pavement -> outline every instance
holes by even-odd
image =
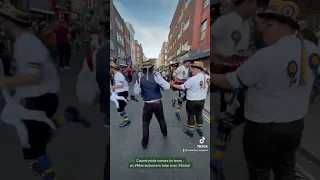
[[[197,180],[210,178],[210,170],[209,166],[210,154],[209,152],[183,152],[183,149],[196,149],[200,139],[197,133],[192,139],[183,133],[183,131],[187,126],[187,117],[185,109],[185,103],[183,104],[181,114],[181,121],[178,121],[175,116],[175,111],[176,109],[171,106],[171,100],[176,94],[170,90],[168,90],[163,92],[163,104],[165,117],[168,128],[168,138],[163,139],[158,123],[154,115],[150,125],[150,136],[148,148],[144,150],[141,145],[142,133],[142,114],[143,102],[130,102],[126,109],[128,116],[131,121],[129,126],[122,128],[118,126],[122,120],[119,116],[113,103],[110,106],[111,120],[112,118],[111,127],[111,179],[122,179],[133,180],[137,179],[144,180],[161,180],[166,179],[170,180],[187,179]],[[128,163],[133,161],[138,157],[144,157],[154,158],[158,157],[167,158],[186,158],[187,161],[193,163],[193,169],[187,169],[128,169]],[[204,144],[209,145],[210,140],[209,131],[209,122],[204,120],[204,136],[206,139]],[[131,84],[129,89],[133,90],[133,84]],[[138,100],[142,100],[140,96]]]
[[[85,53],[84,52],[79,55],[75,53],[72,55],[71,66],[72,69],[68,71],[59,71],[60,75],[61,86],[59,94],[60,104],[58,112],[60,114],[67,105],[73,105],[77,106],[84,116],[88,118],[92,125],[91,129],[87,129],[80,125],[74,124],[70,124],[62,127],[56,138],[48,147],[48,154],[51,156],[56,173],[59,180],[86,180],[90,179],[95,180],[103,179],[105,155],[105,151],[106,145],[109,140],[109,133],[107,129],[103,127],[103,115],[99,113],[99,107],[86,107],[78,105],[75,93],[75,87],[77,75],[81,67],[80,61],[82,61]],[[29,163],[23,160],[21,146],[14,128],[5,124],[0,124],[0,141],[1,147],[0,160],[0,179],[5,180],[11,180],[15,179],[24,180],[32,180],[41,179],[40,177],[36,177],[28,172],[28,165]],[[0,109],[1,111],[5,103],[3,97],[0,95]]]

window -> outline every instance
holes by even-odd
[[[185,23],[184,28],[184,32],[187,28],[188,30],[189,24],[190,18],[189,17]]]
[[[180,22],[183,16],[183,10],[182,10],[180,15],[179,18],[178,22]]]
[[[184,45],[188,45],[188,41],[186,41],[182,44]]]
[[[206,35],[207,24],[207,20],[205,20],[201,25],[201,30],[200,41],[203,41],[205,39]]]
[[[114,50],[115,46],[114,48],[114,43],[112,39],[110,39],[110,49],[113,50]]]
[[[205,9],[209,4],[209,0],[204,0],[204,5],[203,9]]]
[[[188,5],[189,5],[191,0],[185,0],[185,9],[187,9]]]
[[[177,36],[177,39],[180,39],[181,37],[181,30]]]

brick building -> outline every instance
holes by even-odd
[[[143,50],[141,44],[139,44],[137,40],[135,40],[134,45],[134,53],[135,59],[137,64],[141,64],[143,61]]]
[[[124,45],[125,57],[129,56],[130,54],[131,56],[131,52],[130,39],[130,32],[125,24],[124,29]]]
[[[120,64],[125,64],[125,56],[126,58],[125,49],[125,23],[123,19],[114,5],[115,4],[112,4],[114,12],[114,26],[115,24],[114,31],[115,35],[114,39],[114,43],[117,43],[117,45],[115,49],[116,52],[117,50],[117,59],[118,59],[117,63]]]
[[[168,56],[167,57],[168,51],[168,42],[164,42],[162,45],[161,51],[158,58],[159,58],[159,66],[163,65],[167,65],[168,64],[166,60],[167,60]]]
[[[210,32],[209,28],[210,22],[210,0],[179,0],[175,13],[170,26],[170,31],[168,37],[168,57],[167,62],[172,63],[177,62],[186,57],[189,57],[190,59],[203,61],[206,67],[209,67],[210,47]]]

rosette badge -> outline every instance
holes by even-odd
[[[296,77],[298,70],[298,66],[296,62],[297,61],[290,61],[287,67],[287,74],[290,79],[290,82],[289,87],[291,87],[291,85],[296,83],[297,79]]]
[[[309,58],[309,66],[312,70],[315,75],[319,74],[318,73],[318,70],[320,61],[320,57],[319,55],[314,53],[315,54],[311,54]]]

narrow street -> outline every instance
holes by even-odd
[[[163,92],[163,106],[168,129],[168,137],[164,139],[161,133],[158,122],[154,116],[150,125],[150,136],[148,148],[144,150],[141,145],[142,133],[142,114],[143,102],[130,102],[126,109],[128,116],[131,121],[129,126],[122,128],[118,126],[121,120],[113,103],[110,108],[111,118],[111,179],[124,179],[133,180],[138,179],[142,180],[183,179],[193,179],[191,180],[209,179],[210,175],[209,162],[210,156],[210,152],[183,152],[183,149],[197,149],[197,145],[199,145],[200,136],[195,132],[193,139],[183,133],[184,128],[187,128],[186,114],[184,102],[181,113],[181,121],[178,121],[175,116],[175,108],[172,107],[171,103],[171,99],[174,95],[174,91],[168,90]],[[158,169],[153,168],[145,169],[128,169],[128,162],[134,162],[137,157],[142,158],[184,158],[189,162],[193,162],[193,168],[191,169],[162,168]],[[208,121],[204,120],[204,137],[206,138],[204,144],[210,146],[209,142],[209,125]],[[133,84],[130,84],[131,94],[133,89]]]
[[[48,147],[48,152],[51,157],[59,180],[86,180],[90,179],[95,180],[103,179],[105,155],[105,149],[109,133],[103,126],[103,115],[99,113],[99,107],[89,107],[79,106],[75,93],[75,87],[77,76],[81,66],[80,61],[82,61],[84,56],[84,52],[80,55],[73,53],[71,63],[71,70],[67,71],[59,71],[61,84],[59,96],[60,100],[59,114],[60,114],[67,105],[76,105],[83,114],[84,116],[88,118],[92,125],[91,129],[87,129],[80,125],[76,124],[69,124],[64,127],[62,127],[56,138]],[[40,177],[36,177],[28,172],[28,162],[23,160],[21,146],[14,128],[5,124],[0,124],[0,141],[1,147],[0,160],[0,179],[7,180],[32,180],[41,179]],[[0,109],[1,111],[5,103],[2,96],[0,96]]]

